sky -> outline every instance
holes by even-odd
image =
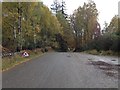
[[[112,18],[116,15],[118,15],[118,3],[120,0],[93,0],[96,4],[96,6],[98,10],[99,13],[98,20],[100,24],[102,29],[103,29],[105,20],[108,24],[109,24]],[[74,10],[78,8],[78,7],[83,5],[85,3],[83,2],[88,2],[88,0],[64,0],[66,3],[66,7],[67,11],[66,11],[68,15],[72,14]],[[51,4],[53,4],[53,0],[41,0],[44,4],[50,8]],[[60,1],[62,0],[58,0]]]

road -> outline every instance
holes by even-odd
[[[118,79],[115,78],[107,75],[100,69],[95,66],[90,64],[90,60],[93,59],[94,59],[94,55],[90,55],[82,53],[63,53],[51,52],[53,53],[48,53],[40,57],[33,60],[31,60],[22,64],[21,64],[10,70],[3,72],[2,83],[3,88],[118,88]]]

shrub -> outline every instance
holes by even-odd
[[[86,51],[90,54],[97,55],[99,54],[97,50],[93,49],[95,50],[90,50]]]
[[[87,47],[88,45],[87,50],[91,50],[96,49],[97,51],[104,50],[102,51],[107,51],[111,50],[117,52],[119,52],[120,50],[119,45],[120,47],[120,36],[113,34],[106,34],[102,36],[93,40],[89,43],[88,43]],[[84,48],[84,47],[83,46],[83,48]]]

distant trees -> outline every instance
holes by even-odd
[[[93,1],[89,1],[86,5],[86,3],[84,3],[83,7],[79,7],[78,9],[74,11],[73,15],[71,17],[71,24],[74,31],[76,44],[76,50],[74,51],[79,51],[92,49],[96,49],[97,51],[101,51],[101,50],[105,51],[110,50],[117,52],[119,52],[120,48],[119,49],[120,43],[120,31],[119,27],[120,23],[120,17],[119,19],[118,15],[115,15],[112,19],[110,23],[111,24],[109,24],[105,22],[105,25],[104,30],[101,30],[100,24],[99,23],[97,19],[98,15],[98,10],[96,9],[96,5]]]
[[[111,50],[115,52],[119,52],[120,50],[119,45],[120,47],[120,29],[118,28],[119,26],[119,21],[120,19],[116,14],[112,19],[109,25],[106,23],[105,24],[104,30],[105,32],[98,38],[94,40],[92,40],[92,42],[88,45],[90,46],[89,49],[96,49],[98,51],[102,50],[105,51]]]
[[[54,1],[51,7],[52,12],[41,2],[3,2],[2,5],[2,46],[14,52],[19,51],[25,49],[30,49],[41,48],[41,47],[45,48],[46,46],[50,46],[54,48],[58,48],[62,51],[68,51],[68,48],[75,48],[75,51],[79,51],[91,49],[97,49],[98,51],[103,50],[109,50],[118,51],[120,50],[118,46],[120,45],[119,40],[120,42],[120,30],[118,25],[120,24],[120,19],[117,14],[111,20],[110,24],[105,23],[104,31],[102,30],[98,21],[98,11],[94,2],[90,0],[89,1],[88,3],[84,3],[84,5],[75,10],[73,14],[69,16],[66,14],[66,10],[65,1],[61,0],[61,2],[54,0]]]
[[[58,13],[63,13],[61,14],[65,17],[63,18],[67,18],[67,15],[65,11],[66,11],[66,6],[65,1],[61,0],[61,2],[57,1],[59,0],[54,0],[52,6],[51,4],[51,9],[56,15],[56,17]]]
[[[64,52],[68,51],[68,48],[67,43],[64,39],[61,34],[56,34],[56,41],[58,41],[60,49],[59,51],[63,51]]]
[[[119,23],[120,19],[118,16],[119,15],[115,15],[112,19],[108,27],[108,31],[106,32],[111,33],[117,33],[115,32],[119,33],[118,32],[120,33],[120,31],[118,27],[119,27]]]
[[[59,22],[62,29],[61,31],[62,31],[61,35],[57,34],[58,35],[57,38],[59,37],[60,39],[61,37],[63,38],[57,41],[60,41],[59,43],[60,45],[60,49],[64,48],[63,49],[64,52],[66,50],[67,52],[68,47],[73,47],[74,40],[73,36],[73,32],[70,26],[70,21],[68,15],[66,13],[66,8],[65,4],[66,6],[65,1],[61,0],[61,2],[60,2],[56,0],[54,0],[54,2],[51,6],[51,8],[54,14],[55,11],[55,14]],[[60,44],[62,43],[64,42],[64,44]],[[60,40],[64,40],[62,41]]]
[[[59,2],[57,1],[59,0],[54,0],[52,5],[51,6],[51,10],[56,14],[59,12],[61,7]]]
[[[102,37],[106,37],[107,35],[108,39],[107,38],[105,43],[108,42],[112,44],[107,45],[109,48],[109,50],[118,51],[116,52],[120,51],[120,47],[119,49],[120,43],[120,28],[119,27],[120,23],[120,19],[118,15],[115,15],[111,20],[110,24],[108,26],[106,31],[108,32],[104,33]]]
[[[104,50],[105,51],[110,50],[115,51],[115,52],[120,50],[118,46],[120,45],[119,40],[120,42],[120,31],[119,27],[120,19],[118,16],[119,15],[115,15],[112,19],[110,23],[111,24],[109,24],[105,22],[105,25],[104,30],[101,30],[100,23],[99,25],[98,18],[98,11],[96,7],[96,4],[92,1],[91,0],[87,3],[84,3],[84,5],[79,7],[79,8],[75,10],[73,14],[70,16],[71,20],[71,24],[70,24],[74,33],[75,45],[75,51],[80,51],[92,49],[96,49],[98,51]]]

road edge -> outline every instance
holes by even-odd
[[[23,63],[27,62],[36,58],[44,55],[46,53],[42,53],[44,54],[41,54],[32,58],[28,59],[24,60],[26,61],[22,61],[18,63],[17,63],[11,67],[7,68],[4,70],[0,70],[1,74],[2,73],[11,69]]]

